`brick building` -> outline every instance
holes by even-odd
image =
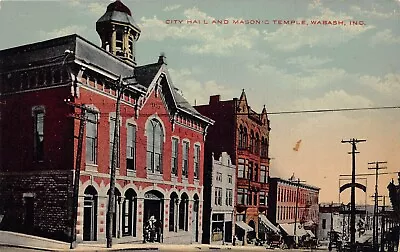
[[[279,225],[285,231],[288,236],[293,236],[296,228],[296,235],[301,236],[308,233],[312,236],[317,234],[316,232],[319,221],[319,207],[318,203],[319,197],[319,192],[320,188],[302,183],[298,183],[293,177],[289,179],[275,178],[270,178],[270,186],[268,202],[269,206],[268,215],[268,219],[272,221],[275,225]],[[297,224],[295,229],[294,226],[295,222]],[[297,213],[297,219],[296,216],[296,211]]]
[[[121,77],[133,77],[124,81],[128,86],[122,93],[117,144],[116,203],[113,225],[113,236],[127,242],[143,239],[143,229],[152,215],[160,225],[159,241],[169,243],[184,243],[199,242],[202,235],[203,167],[204,142],[208,126],[214,122],[198,113],[182,96],[170,78],[164,56],[160,56],[156,63],[137,66],[135,55],[135,45],[141,32],[132,18],[129,8],[118,0],[108,5],[106,12],[95,24],[102,42],[100,48],[76,34],[0,51],[0,135],[0,213],[3,217],[0,225],[2,229],[24,232],[69,241],[72,227],[73,178],[78,149],[79,121],[69,115],[80,113],[79,107],[84,107],[86,112],[86,122],[83,140],[77,223],[77,240],[104,240],[105,236],[112,147],[115,121],[116,83]],[[66,104],[65,99],[72,101]]]
[[[248,104],[244,89],[239,99],[234,97],[232,100],[221,101],[219,95],[210,96],[209,104],[196,106],[194,107],[202,114],[213,119],[215,123],[208,131],[205,149],[205,156],[213,152],[217,159],[223,152],[227,152],[236,168],[236,189],[235,202],[236,228],[235,232],[239,239],[245,243],[246,237],[253,238],[258,235],[259,227],[261,222],[259,216],[265,216],[267,212],[268,181],[269,169],[269,162],[268,153],[270,124],[265,107],[261,113],[256,113]],[[205,166],[209,165],[207,159]]]

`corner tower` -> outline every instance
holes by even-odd
[[[119,0],[116,1],[108,5],[105,13],[96,23],[96,30],[100,37],[101,41],[101,47],[105,50],[119,57],[128,63],[129,63],[136,67],[135,50],[135,46],[136,42],[139,38],[141,31],[140,29],[133,19],[130,9]]]

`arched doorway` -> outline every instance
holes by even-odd
[[[188,203],[189,199],[187,194],[185,193],[184,192],[181,196],[179,207],[179,230],[189,231],[188,230]]]
[[[123,202],[122,209],[122,226],[123,230],[122,235],[125,236],[131,236],[136,237],[136,227],[137,205],[137,196],[136,192],[132,189],[128,189],[125,193],[125,198]]]
[[[249,231],[248,234],[247,238],[250,240],[255,239],[256,237],[256,233],[255,222],[252,220],[250,220],[248,225],[253,228],[253,231]]]
[[[93,241],[97,240],[97,215],[98,195],[96,190],[93,186],[89,186],[85,189],[84,194],[84,202],[83,225],[83,240],[86,241]]]
[[[169,231],[173,232],[177,232],[178,227],[177,223],[178,215],[178,205],[179,199],[177,193],[173,192],[172,192],[170,196],[170,200],[169,219]]]
[[[112,235],[113,237],[117,237],[117,233],[119,238],[121,224],[120,215],[120,207],[119,207],[121,203],[121,195],[120,191],[116,188],[115,187],[114,195],[115,197],[114,202],[114,206],[112,226]],[[110,190],[108,190],[107,195],[109,195]]]
[[[143,224],[144,234],[144,240],[152,242],[156,241],[158,242],[162,242],[163,224],[163,214],[164,210],[163,205],[164,204],[163,200],[164,196],[160,191],[152,190],[144,194],[144,215],[143,220],[144,220]]]
[[[198,221],[199,207],[199,198],[197,194],[195,194],[194,197],[193,209],[192,226],[192,231],[194,238],[193,236],[193,241],[197,242],[200,240],[198,239],[199,233],[199,229],[198,225],[199,225]]]

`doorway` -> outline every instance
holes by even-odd
[[[88,186],[85,191],[84,194],[84,206],[83,227],[83,240],[86,241],[93,241],[97,240],[97,193],[96,189],[92,186]]]

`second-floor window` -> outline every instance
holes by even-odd
[[[223,206],[222,205],[222,188],[219,187],[215,187],[215,205]]]
[[[162,159],[163,141],[164,135],[162,127],[160,122],[156,119],[152,119],[148,124],[146,128],[147,138],[147,160],[146,162],[147,166],[147,170],[152,173],[162,173]]]
[[[267,199],[266,195],[264,191],[260,191],[259,196],[259,201],[260,203],[258,204],[263,205],[267,205]]]
[[[97,148],[98,128],[98,117],[97,113],[87,112],[86,133],[86,163],[89,164],[97,164]]]
[[[232,203],[233,199],[232,201],[233,197],[233,193],[232,189],[226,189],[226,205],[228,206],[232,206],[233,202]]]
[[[135,170],[136,166],[135,165],[136,142],[136,126],[131,124],[128,124],[127,129],[127,145],[126,160],[127,170]]]
[[[237,190],[237,202],[238,200],[237,204],[242,205],[246,205],[247,203],[247,197],[248,191],[247,189],[239,188]]]
[[[246,178],[245,173],[245,160],[243,159],[238,159],[238,178]]]
[[[113,116],[110,120],[110,161],[110,168],[112,165],[112,161],[113,163],[112,156],[113,158],[114,141],[115,127],[119,127],[118,123],[116,126],[116,118],[114,117]],[[116,160],[116,167],[120,167],[120,143],[120,139],[118,134],[116,140],[115,144],[116,152],[116,156],[114,157]]]
[[[178,146],[179,140],[176,138],[172,138],[172,151],[171,164],[171,168],[172,174],[176,176],[178,173]]]
[[[194,178],[198,178],[199,177],[200,165],[200,147],[199,145],[195,145],[194,148]]]
[[[259,182],[263,183],[267,183],[267,176],[266,167],[265,165],[261,165],[260,168],[260,180]]]
[[[38,111],[34,111],[34,157],[36,161],[43,161],[44,153],[44,111],[42,110],[36,110]]]
[[[188,177],[188,171],[189,163],[188,165],[189,159],[189,142],[185,141],[184,140],[183,145],[182,166],[182,176]]]
[[[216,180],[222,182],[222,173],[217,172],[216,176]]]

